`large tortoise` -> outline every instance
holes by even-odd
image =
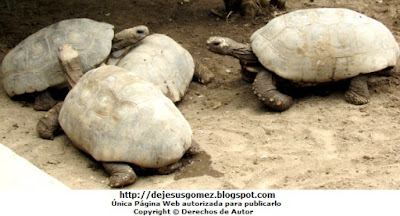
[[[128,52],[116,65],[126,69],[130,72],[152,83],[161,89],[164,94],[174,102],[180,101],[187,89],[194,75],[195,65],[194,61],[190,53],[179,44],[171,38],[162,34],[152,34],[143,39]]]
[[[192,139],[192,131],[189,124],[172,101],[165,96],[155,85],[129,72],[123,68],[111,65],[105,65],[91,70],[77,80],[70,82],[71,88],[63,103],[57,105],[61,109],[57,115],[62,129],[76,147],[91,155],[96,161],[101,161],[106,171],[111,175],[110,186],[115,187],[121,187],[134,183],[136,175],[130,164],[161,174],[167,174],[177,169],[182,165],[179,161],[184,154],[194,155],[197,150],[197,145]],[[70,74],[82,73],[82,69],[79,65],[79,61],[75,61],[77,54],[71,47],[66,45],[60,51],[60,57],[67,74],[76,77]]]
[[[6,55],[2,63],[1,69],[3,77],[3,87],[9,96],[21,95],[25,93],[42,92],[50,87],[58,87],[66,85],[66,79],[63,73],[57,57],[58,49],[62,44],[69,44],[75,49],[79,51],[84,73],[85,72],[97,66],[107,58],[112,50],[121,49],[135,43],[148,35],[149,31],[146,26],[139,26],[124,30],[114,35],[113,25],[84,18],[75,18],[61,21],[44,28],[33,34],[21,42]],[[47,110],[53,106],[56,102],[50,98],[48,93],[38,95],[34,107],[38,110]]]
[[[303,85],[332,82],[351,78],[350,86],[345,95],[346,100],[350,103],[359,105],[368,103],[369,95],[366,74],[380,71],[395,66],[399,56],[399,46],[388,28],[378,21],[357,12],[348,9],[332,8],[321,8],[317,9],[308,9],[295,11],[273,19],[266,25],[251,35],[251,45],[238,43],[229,38],[219,37],[212,37],[207,40],[208,49],[216,53],[224,55],[231,55],[241,60],[244,70],[258,72],[254,81],[254,92],[265,105],[274,110],[282,111],[288,109],[292,104],[292,98],[277,91],[275,83],[275,76]]]

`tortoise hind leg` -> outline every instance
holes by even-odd
[[[110,176],[110,181],[109,185],[112,187],[122,187],[133,184],[134,183],[136,179],[136,175],[131,166],[127,164],[123,163],[111,162],[103,162],[102,164],[105,170]]]
[[[184,162],[181,161],[183,160],[180,160],[176,162],[164,167],[153,169],[154,172],[158,174],[164,175],[172,173],[184,166]],[[196,155],[200,153],[201,151],[200,147],[196,141],[194,140],[192,140],[192,142],[191,147],[187,150],[183,156],[183,158],[188,158]]]
[[[289,96],[285,95],[278,91],[275,84],[275,80],[272,74],[265,69],[261,67],[246,67],[247,70],[252,71],[256,70],[258,72],[253,84],[253,88],[254,92],[257,96],[261,102],[271,109],[277,111],[284,111],[288,109],[293,103],[293,99]]]
[[[368,82],[368,77],[365,75],[360,75],[355,77],[351,80],[349,88],[346,92],[345,94],[345,98],[347,102],[355,105],[361,105],[365,104],[369,102],[369,94],[368,85],[367,80]]]
[[[194,140],[192,140],[191,147],[187,150],[183,156],[184,157],[189,157],[199,154],[201,151],[199,144]]]
[[[178,170],[179,169],[183,166],[182,162],[179,161],[168,165],[164,167],[158,168],[153,169],[154,172],[161,175],[167,175],[172,173]]]

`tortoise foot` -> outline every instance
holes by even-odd
[[[54,138],[54,133],[60,129],[60,126],[58,120],[59,113],[61,109],[63,103],[61,102],[59,103],[58,103],[52,108],[48,111],[46,112],[44,116],[40,118],[36,126],[36,130],[39,136],[44,139],[48,139],[53,140]]]
[[[110,174],[110,179],[109,186],[115,188],[123,187],[126,186],[130,185],[134,183],[136,179],[136,175],[132,168],[128,164],[118,163],[103,163],[103,167],[105,168],[106,172]]]
[[[130,185],[134,183],[136,179],[136,175],[132,170],[132,174],[131,172],[123,173],[114,173],[110,178],[109,186],[115,188],[123,187],[126,186]]]
[[[345,98],[347,102],[356,105],[360,105],[367,104],[369,101],[369,94],[368,85],[367,80],[368,82],[368,77],[364,75],[360,75],[356,77],[355,77],[351,80],[350,85],[348,90],[345,94]]]
[[[255,90],[255,93],[260,101],[269,108],[275,111],[284,111],[291,107],[293,103],[293,98],[284,94],[283,94],[276,90],[271,90],[263,94],[257,93],[257,90]]]
[[[258,98],[261,102],[269,108],[275,111],[284,111],[288,109],[293,103],[293,101],[292,97],[286,95],[281,93],[277,90],[276,91],[275,82],[273,76],[269,73],[263,71],[258,73],[256,79],[254,80],[253,87],[254,93]]]
[[[349,90],[345,93],[345,100],[349,103],[356,105],[363,105],[368,103],[369,101],[368,96],[366,96],[359,94],[356,92]]]

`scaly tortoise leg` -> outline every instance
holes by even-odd
[[[272,74],[265,69],[261,67],[246,67],[247,70],[252,71],[256,70],[258,73],[254,81],[253,86],[254,93],[255,93],[261,102],[271,109],[277,111],[284,111],[288,109],[293,103],[292,97],[285,95],[278,91],[276,87],[275,80]]]
[[[59,113],[61,109],[63,102],[59,102],[48,111],[46,112],[44,116],[40,118],[36,126],[36,130],[40,137],[44,139],[48,139],[53,140],[54,138],[54,133],[60,129],[60,126],[58,120]]]
[[[360,105],[367,104],[369,101],[369,94],[368,85],[367,80],[368,82],[368,76],[364,75],[359,75],[351,79],[350,85],[348,90],[347,90],[345,94],[345,98],[347,102],[356,105]]]
[[[110,176],[110,180],[109,185],[114,188],[118,187],[122,187],[133,184],[135,181],[137,176],[131,166],[125,163],[109,162],[103,162],[102,164],[105,170]]]

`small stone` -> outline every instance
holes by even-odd
[[[222,105],[223,104],[219,101],[218,101],[213,105],[212,109],[215,109],[213,110],[220,108]]]
[[[59,161],[55,160],[51,160],[47,161],[48,164],[52,164],[55,165],[61,163]]]

